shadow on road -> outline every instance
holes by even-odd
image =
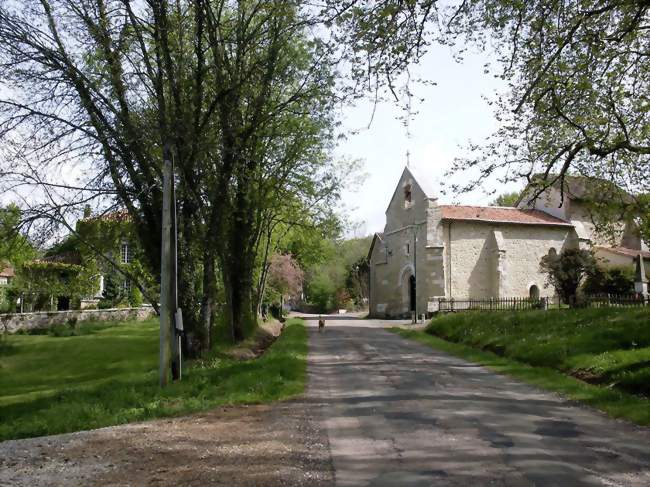
[[[343,315],[321,334],[310,325],[309,400],[323,408],[323,420],[328,432],[337,485],[627,485],[650,486],[650,430],[611,420],[596,412],[573,405],[554,394],[544,392],[471,363],[407,340],[381,329],[371,330],[381,320],[364,320]]]

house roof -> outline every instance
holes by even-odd
[[[15,271],[13,267],[9,265],[4,265],[0,264],[0,277],[15,277]]]
[[[87,222],[102,220],[103,221],[110,221],[121,222],[130,220],[130,215],[128,210],[119,210],[117,211],[109,212],[101,215],[87,217],[80,220],[80,221]]]
[[[442,220],[451,220],[474,221],[520,224],[534,225],[573,226],[571,223],[555,217],[540,210],[532,209],[520,209],[508,207],[496,207],[445,205],[441,205],[442,215]]]
[[[596,246],[597,250],[602,250],[616,254],[620,255],[627,256],[634,258],[641,254],[645,258],[650,259],[650,252],[646,251],[617,246],[612,247],[600,246]]]
[[[42,263],[44,262],[51,263],[59,263],[81,265],[81,257],[78,251],[67,251],[58,254],[42,257],[44,258],[34,260],[34,262],[38,262]]]
[[[580,201],[604,201],[612,199],[616,199],[626,203],[632,202],[632,196],[616,184],[610,181],[601,178],[586,176],[570,175],[566,174],[562,180],[558,174],[551,174],[545,175],[540,173],[532,176],[527,187],[531,187],[540,190],[544,189],[548,187],[563,188],[564,195],[570,199]],[[521,202],[526,195],[526,190],[523,190],[517,204]]]

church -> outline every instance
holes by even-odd
[[[546,276],[539,271],[540,258],[550,253],[558,253],[568,247],[592,249],[604,265],[632,265],[641,254],[646,268],[650,268],[650,254],[633,221],[621,222],[614,235],[600,235],[590,214],[588,203],[593,185],[587,177],[566,176],[563,189],[558,183],[551,185],[533,199],[528,196],[532,188],[525,189],[516,207],[442,205],[432,191],[417,180],[412,169],[407,168],[403,171],[386,211],[386,224],[383,232],[374,235],[368,255],[370,274],[369,306],[372,317],[395,317],[436,312],[439,298],[476,299],[523,297],[539,298],[552,296],[555,290],[545,286]]]

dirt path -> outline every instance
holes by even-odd
[[[0,443],[0,486],[78,485],[146,485],[167,486],[242,485],[269,486],[332,485],[332,474],[327,439],[310,413],[311,409],[298,400],[269,406],[259,406],[224,408],[204,414],[100,429],[93,431]]]

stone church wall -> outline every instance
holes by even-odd
[[[449,259],[451,266],[448,278],[448,294],[457,299],[470,298],[523,297],[528,296],[531,284],[537,285],[541,296],[552,296],[553,290],[545,287],[545,276],[539,272],[539,261],[552,247],[559,253],[568,241],[570,229],[562,227],[523,225],[496,224],[455,221],[450,224],[450,230],[447,236],[451,243]],[[504,252],[501,275],[496,276],[499,250]],[[503,248],[497,248],[498,244],[494,237],[494,230],[501,232]]]

